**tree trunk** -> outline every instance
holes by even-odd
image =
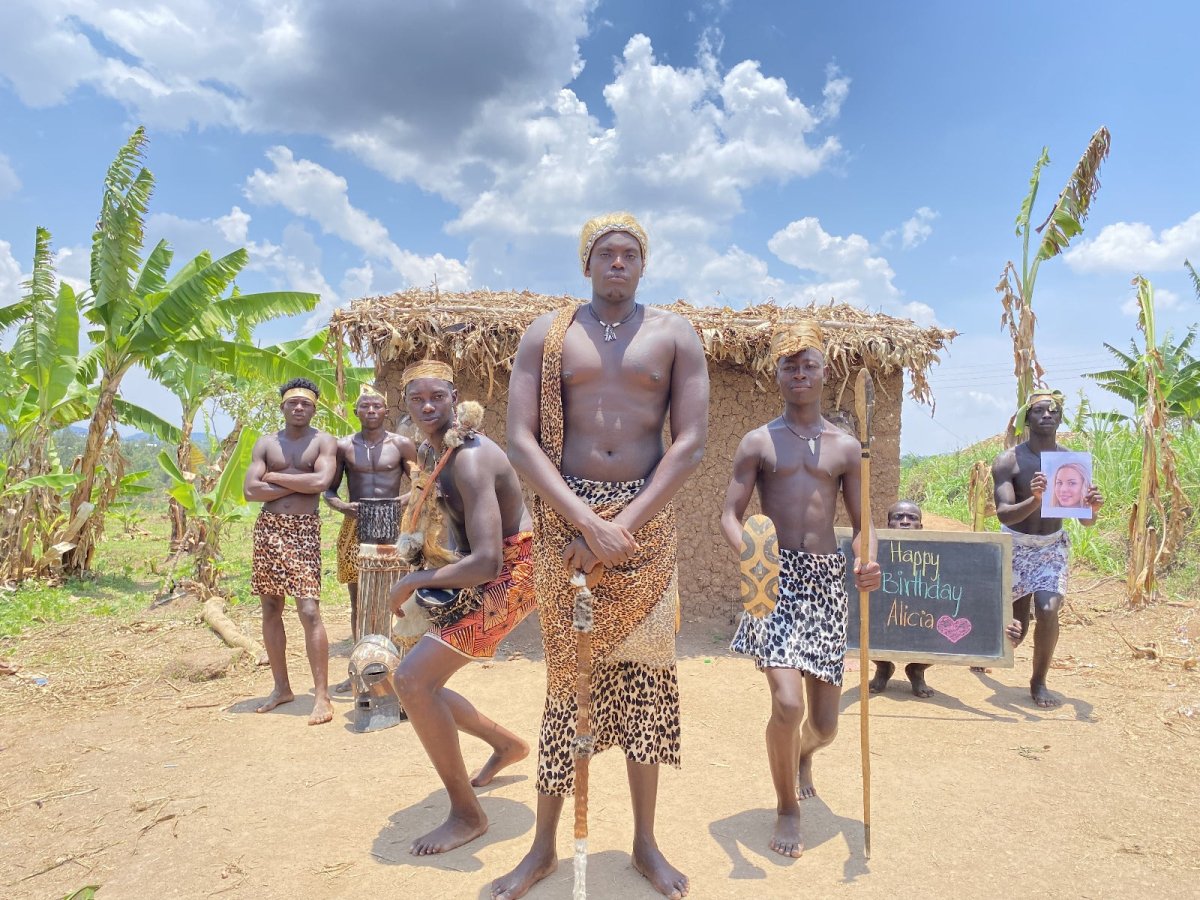
[[[184,548],[184,543],[187,532],[187,517],[186,512],[180,503],[172,497],[169,501],[169,512],[171,523],[170,550],[173,554]],[[182,435],[177,450],[177,465],[184,474],[192,473],[192,443],[191,439],[192,419],[185,413],[181,425]]]
[[[82,505],[90,500],[105,440],[105,436],[115,417],[113,403],[118,391],[119,377],[111,380],[107,375],[102,378],[98,401],[90,421],[84,449],[79,465],[82,479],[71,496],[69,519],[73,521]],[[78,540],[78,545],[64,556],[64,569],[67,575],[79,576],[89,570],[94,541],[83,538],[94,536],[102,525],[104,513],[104,504],[100,504],[86,522]]]

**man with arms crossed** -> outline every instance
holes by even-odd
[[[674,626],[677,602],[675,521],[671,500],[702,458],[707,432],[708,374],[702,347],[691,325],[677,314],[637,304],[635,295],[648,255],[647,235],[630,213],[616,213],[589,220],[581,235],[580,264],[592,284],[592,302],[542,316],[529,327],[518,349],[509,390],[508,446],[511,462],[534,491],[534,549],[539,610],[546,653],[548,687],[538,751],[537,820],[533,846],[515,870],[493,882],[492,897],[508,900],[519,897],[558,867],[555,833],[565,797],[575,790],[571,745],[576,733],[574,600],[576,592],[567,579],[577,570],[599,577],[594,593],[592,732],[597,752],[616,744],[625,750],[634,818],[633,865],[663,895],[677,899],[688,893],[688,878],[668,863],[656,844],[654,825],[659,764],[679,765],[679,700],[674,651]],[[663,429],[670,421],[671,447],[663,447]]]
[[[337,540],[337,577],[339,582],[347,585],[350,601],[350,616],[353,644],[362,636],[357,631],[358,534],[357,519],[360,499],[398,498],[409,463],[416,461],[416,446],[409,438],[385,430],[387,403],[385,395],[364,384],[355,405],[355,413],[361,424],[360,432],[338,440],[334,479],[323,495],[327,505],[345,516]],[[343,501],[337,496],[344,476],[347,480],[349,502]],[[350,687],[350,678],[335,687],[335,693],[346,693]]]
[[[452,850],[486,832],[488,820],[472,789],[489,783],[499,770],[528,756],[529,744],[477,711],[468,700],[445,686],[450,676],[473,660],[492,660],[500,641],[535,608],[531,524],[517,476],[502,449],[487,437],[458,424],[455,417],[456,392],[450,366],[428,360],[409,367],[401,377],[405,402],[414,423],[426,437],[417,450],[421,468],[432,474],[443,455],[447,458],[423,503],[438,503],[449,527],[448,539],[459,558],[441,567],[416,570],[403,577],[391,590],[391,611],[403,617],[402,604],[419,589],[466,589],[444,609],[430,613],[434,625],[404,657],[393,679],[402,704],[449,795],[451,810],[444,824],[411,843],[410,852],[417,856]],[[494,751],[475,778],[469,779],[459,744],[459,730],[487,742]],[[409,504],[420,503],[415,486]]]
[[[336,454],[336,439],[310,426],[318,398],[318,386],[305,378],[293,379],[280,388],[285,429],[259,438],[254,447],[244,483],[245,499],[264,502],[254,527],[251,591],[260,596],[263,616],[262,632],[274,682],[273,692],[256,711],[262,714],[294,699],[286,663],[286,636],[282,616],[286,594],[294,598],[305,636],[306,649],[314,681],[315,699],[309,725],[329,723],[333,714],[327,685],[328,641],[319,608],[321,584],[321,559],[319,497],[333,478]]]
[[[1027,440],[997,456],[992,469],[997,516],[1004,532],[1013,535],[1013,566],[1012,589],[1014,620],[1008,628],[1009,637],[1018,645],[1030,630],[1031,608],[1036,621],[1030,690],[1034,703],[1043,709],[1061,705],[1061,700],[1047,690],[1045,682],[1059,635],[1059,613],[1067,590],[1070,541],[1060,518],[1042,518],[1041,511],[1042,496],[1047,489],[1047,477],[1041,469],[1041,453],[1065,450],[1056,444],[1056,434],[1062,419],[1064,397],[1061,392],[1041,389],[1031,392],[1026,409],[1017,413],[1016,427],[1028,433]],[[1080,523],[1092,527],[1105,500],[1094,485],[1088,487],[1084,500],[1092,515]]]
[[[768,761],[777,799],[777,820],[769,847],[779,855],[801,856],[800,801],[815,796],[812,774],[813,754],[833,741],[837,729],[847,629],[846,561],[839,551],[833,527],[839,491],[854,531],[855,581],[860,590],[875,590],[881,583],[880,569],[874,558],[875,538],[869,523],[860,523],[860,443],[822,417],[820,405],[826,376],[824,336],[816,325],[803,324],[780,330],[771,341],[777,364],[777,385],[785,405],[783,415],[745,435],[736,453],[721,520],[726,539],[739,555],[742,548],[742,517],[756,487],[763,512],[775,524],[780,556],[779,599],[772,612],[761,619],[745,612],[730,649],[753,657],[757,668],[766,674],[773,706],[766,730]],[[872,562],[862,563],[860,526],[869,530]]]

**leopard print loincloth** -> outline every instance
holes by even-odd
[[[351,516],[344,516],[337,540],[337,581],[342,584],[356,584],[359,579],[359,547],[357,523],[357,519]]]
[[[1013,569],[1011,599],[1015,601],[1037,592],[1049,592],[1065,597],[1068,587],[1070,537],[1064,529],[1048,535],[1031,535],[1015,531],[1003,525],[1001,531],[1010,534],[1013,542],[1012,555]]]
[[[253,531],[253,548],[251,592],[258,595],[309,598],[319,599],[321,592],[321,564],[320,519],[318,515],[276,514],[263,509],[256,520]]]
[[[837,686],[842,685],[847,626],[846,561],[842,553],[814,554],[796,550],[780,549],[779,599],[773,611],[761,620],[745,612],[730,647],[733,651],[754,657],[756,668],[787,668],[796,669]]]

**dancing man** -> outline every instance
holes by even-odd
[[[776,383],[784,403],[783,415],[745,435],[737,450],[721,520],[724,535],[737,554],[742,551],[742,517],[756,487],[763,512],[775,524],[780,558],[778,601],[772,611],[761,619],[744,612],[730,649],[753,657],[757,668],[765,673],[773,705],[766,732],[768,762],[777,798],[777,819],[769,847],[781,856],[800,857],[802,850],[800,801],[815,796],[812,773],[813,754],[833,741],[837,731],[847,627],[846,561],[838,548],[833,525],[839,490],[853,529],[855,583],[860,590],[876,590],[881,581],[870,523],[860,523],[860,442],[821,416],[821,399],[827,373],[824,338],[818,326],[804,323],[781,330],[772,338],[772,353],[777,361]],[[860,526],[869,532],[872,562],[862,562]]]
[[[1062,419],[1064,397],[1061,392],[1041,389],[1031,393],[1027,407],[1013,419],[1019,432],[1028,431],[1028,439],[998,456],[992,467],[996,513],[1003,531],[1013,536],[1013,573],[1012,580],[1013,620],[1008,629],[1009,638],[1018,645],[1028,633],[1032,613],[1036,620],[1030,693],[1035,704],[1044,709],[1060,705],[1062,700],[1048,690],[1045,683],[1059,635],[1059,613],[1067,593],[1070,539],[1060,518],[1044,518],[1041,514],[1042,496],[1048,488],[1047,477],[1041,468],[1041,452],[1062,452],[1055,439]],[[1091,517],[1081,520],[1083,526],[1093,526],[1104,500],[1098,488],[1089,484],[1083,502],[1091,511]]]
[[[347,586],[350,600],[350,616],[353,644],[361,637],[357,630],[358,570],[358,516],[359,500],[399,498],[409,462],[416,462],[416,446],[409,438],[386,430],[387,400],[385,395],[364,383],[355,405],[355,414],[361,423],[361,431],[338,441],[333,481],[323,495],[327,505],[345,516],[337,540],[337,581]],[[344,475],[348,485],[348,502],[340,499],[338,495]],[[335,687],[335,693],[346,693],[350,688],[350,678]]]
[[[263,615],[262,632],[274,682],[273,692],[256,711],[262,714],[294,699],[286,662],[286,634],[282,618],[285,596],[293,596],[304,631],[307,654],[314,681],[315,703],[308,724],[322,724],[333,719],[327,681],[328,640],[318,605],[321,591],[321,558],[319,497],[333,478],[336,455],[335,437],[311,427],[319,393],[316,383],[298,377],[280,387],[285,428],[273,434],[260,437],[254,447],[243,485],[246,500],[264,502],[254,527],[251,591],[259,596]]]
[[[401,376],[405,403],[414,423],[426,437],[417,450],[423,474],[414,485],[409,504],[423,503],[417,492],[428,485],[423,504],[431,515],[422,521],[442,520],[456,558],[439,567],[421,568],[406,575],[391,589],[391,611],[404,617],[403,604],[419,590],[417,602],[429,609],[433,626],[405,656],[393,679],[405,711],[447,791],[451,808],[445,823],[411,843],[410,852],[417,856],[450,851],[486,832],[488,820],[472,789],[489,783],[500,770],[528,756],[529,744],[477,711],[468,700],[445,686],[450,676],[473,660],[492,660],[498,645],[535,607],[531,523],[516,474],[501,447],[456,418],[457,395],[450,366],[429,360],[409,367]],[[473,779],[468,777],[457,732],[463,731],[491,745],[492,755]],[[431,606],[421,600],[434,590],[442,591],[441,602]],[[431,537],[442,528],[425,525],[424,536]]]
[[[539,317],[526,332],[516,355],[509,391],[508,442],[510,460],[534,491],[534,539],[538,604],[546,656],[548,685],[538,750],[537,821],[533,845],[516,869],[493,882],[493,898],[517,899],[557,868],[556,831],[564,800],[575,789],[572,744],[576,734],[576,637],[572,627],[575,591],[568,581],[574,571],[595,577],[591,724],[596,753],[615,744],[625,750],[634,824],[632,864],[663,895],[678,899],[688,892],[688,879],[665,859],[656,842],[654,827],[659,764],[679,765],[680,727],[674,636],[677,602],[675,520],[671,500],[702,459],[707,433],[708,373],[702,348],[693,327],[679,315],[638,304],[635,295],[649,254],[646,232],[628,212],[592,218],[582,229],[579,262],[593,289],[591,302]],[[669,421],[672,441],[664,449],[663,428]]]

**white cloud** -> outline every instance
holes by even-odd
[[[930,208],[924,206],[917,209],[912,217],[908,219],[897,229],[893,229],[884,233],[881,242],[884,246],[891,246],[896,238],[900,236],[902,248],[906,250],[912,249],[924,243],[933,234],[932,221],[937,218],[939,214]]]
[[[1167,288],[1155,287],[1153,295],[1154,299],[1154,306],[1157,311],[1161,311],[1178,309],[1182,304],[1182,299],[1177,293]],[[1132,316],[1137,316],[1139,312],[1139,305],[1137,301],[1136,290],[1132,289],[1121,307],[1121,313]]]
[[[11,244],[7,241],[0,239],[0,306],[7,306],[19,300],[22,294],[21,282],[29,276],[23,274],[21,266],[13,255]]]
[[[0,154],[0,199],[15,193],[21,188],[21,182],[13,168],[7,156]]]
[[[258,169],[246,180],[244,192],[249,201],[263,205],[280,205],[294,214],[311,218],[326,233],[332,234],[357,247],[367,256],[384,260],[402,277],[406,286],[431,284],[435,278],[446,290],[460,290],[469,286],[466,268],[461,262],[438,254],[425,258],[401,248],[392,241],[385,225],[350,203],[347,182],[343,177],[309,160],[297,160],[288,147],[276,146],[266,152],[275,169],[269,172]]]
[[[1200,211],[1179,224],[1165,229],[1157,234],[1148,224],[1120,222],[1104,227],[1096,237],[1085,240],[1067,251],[1064,258],[1069,266],[1078,272],[1150,272],[1180,270],[1185,258],[1200,259]]]

